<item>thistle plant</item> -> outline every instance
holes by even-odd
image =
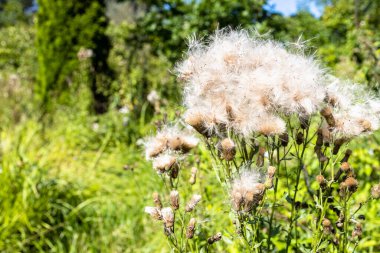
[[[184,122],[197,132],[212,158],[215,175],[230,202],[230,211],[236,230],[236,240],[240,241],[242,250],[252,252],[354,252],[359,243],[365,226],[358,212],[368,202],[379,198],[379,185],[373,186],[369,199],[362,203],[355,203],[353,196],[361,185],[349,160],[353,152],[348,146],[353,139],[371,134],[380,127],[380,101],[362,86],[334,78],[313,56],[306,54],[306,48],[301,43],[283,44],[254,35],[244,30],[222,30],[216,32],[208,41],[191,40],[185,59],[177,64],[176,73],[184,85]],[[187,142],[196,145],[195,137],[178,139],[171,137],[162,140],[160,136],[173,136],[174,131],[166,129],[147,142],[146,150],[147,158],[153,160],[153,165],[159,174],[173,174],[177,159],[173,154],[188,152]],[[218,234],[209,238],[209,243],[217,241]],[[188,203],[185,207],[185,212],[193,208]],[[179,184],[169,180],[172,187]],[[195,175],[189,182],[196,182]]]

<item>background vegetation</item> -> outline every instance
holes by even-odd
[[[317,18],[304,9],[287,18],[274,11],[265,0],[185,1],[178,0],[156,1],[143,0],[125,1],[110,1],[38,0],[38,12],[32,1],[0,0],[0,204],[0,252],[167,252],[168,248],[160,226],[152,223],[143,212],[144,206],[151,204],[151,193],[161,187],[161,181],[142,157],[141,138],[154,130],[154,122],[165,117],[175,118],[175,109],[181,101],[180,86],[171,71],[186,47],[186,39],[193,34],[204,36],[217,28],[226,26],[252,28],[282,41],[297,41],[300,37],[337,76],[354,80],[377,90],[380,77],[380,1],[333,0],[316,2],[325,9],[321,17]],[[199,169],[204,198],[202,209],[202,233],[199,238],[222,230],[225,235],[222,241],[213,246],[214,251],[239,251],[227,235],[234,232],[233,224],[225,213],[229,206],[222,201],[223,194],[214,180],[213,170],[204,163]],[[360,184],[365,185],[364,190],[358,194],[357,201],[365,200],[371,185],[379,182],[380,168],[380,135],[376,134],[357,145],[353,144],[354,162]],[[358,252],[380,252],[380,218],[379,202],[374,202],[361,210],[368,221],[364,227],[364,238]],[[155,102],[146,98],[152,91],[156,91],[159,99]],[[198,159],[209,159],[201,149],[195,154]]]

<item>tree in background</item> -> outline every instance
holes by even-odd
[[[380,34],[379,30],[380,18],[380,2],[369,0],[333,0],[325,1],[321,0],[322,3],[326,4],[325,10],[321,19],[321,26],[328,29],[329,37],[329,42],[320,50],[324,60],[330,65],[334,67],[341,76],[347,76],[353,78],[359,82],[367,83],[373,88],[378,90],[378,85],[380,82]]]
[[[91,58],[90,85],[94,100],[94,110],[98,113],[102,113],[106,111],[108,106],[108,97],[109,83],[108,78],[112,73],[107,63],[108,56],[111,45],[109,40],[105,33],[108,24],[108,20],[105,15],[105,0],[83,0],[79,1],[71,0],[38,0],[39,7],[37,15],[37,40],[39,71],[38,74],[38,82],[35,89],[36,96],[41,103],[45,111],[50,108],[52,102],[51,98],[57,98],[62,97],[69,87],[73,73],[78,67],[79,61],[77,55],[81,48],[91,49],[93,53]]]

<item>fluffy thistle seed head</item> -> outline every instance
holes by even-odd
[[[166,171],[168,171],[175,165],[176,161],[176,157],[168,154],[165,154],[158,157],[154,158],[153,163],[153,168],[159,173],[163,173]]]
[[[235,211],[241,211],[248,212],[258,205],[262,198],[266,188],[264,184],[260,183],[261,179],[261,175],[257,172],[253,171],[247,171],[249,170],[243,172],[240,176],[233,181],[232,188],[230,193],[232,200],[233,207]]]

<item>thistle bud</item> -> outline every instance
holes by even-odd
[[[340,138],[334,141],[333,155],[334,153],[334,155],[338,154],[339,151],[342,145],[346,142],[347,142],[347,139],[345,138]]]
[[[191,212],[199,202],[201,199],[201,195],[194,194],[191,199],[187,204],[185,208],[186,213],[187,212]]]
[[[284,132],[286,133],[281,134],[279,137],[280,143],[282,147],[286,147],[288,145],[289,141],[289,137],[288,133]]]
[[[334,128],[336,124],[334,117],[332,113],[332,109],[330,107],[326,107],[320,111],[321,114],[325,119],[330,128]]]
[[[158,209],[161,209],[162,208],[162,204],[159,194],[156,192],[154,192],[152,196],[153,196],[153,200],[155,205]]]
[[[318,129],[317,135],[316,146],[317,147],[322,147],[323,143],[323,138],[324,140],[323,136],[323,132],[322,129]]]
[[[319,184],[321,189],[325,189],[327,185],[327,180],[325,179],[323,175],[318,175],[316,178],[316,179]]]
[[[324,218],[322,222],[323,230],[324,234],[331,234],[332,231],[331,222],[329,219],[325,218]]]
[[[302,129],[307,129],[309,126],[310,122],[310,118],[311,117],[304,115],[299,117],[300,125]]]
[[[357,190],[358,186],[358,182],[355,178],[351,177],[348,177],[345,181],[345,182],[347,186],[348,191],[353,192],[355,192]]]
[[[371,194],[372,198],[377,199],[379,199],[380,197],[380,184],[376,184],[378,185],[374,185],[371,190]]]
[[[341,175],[343,173],[347,173],[351,171],[351,168],[348,162],[343,162],[340,167],[340,168],[334,178],[335,181],[337,181]]]
[[[195,218],[191,218],[188,225],[186,232],[186,236],[188,239],[192,239],[194,236],[195,228],[196,224],[196,220]]]
[[[345,197],[347,191],[352,193],[356,191],[358,186],[358,182],[355,178],[351,177],[347,177],[345,181],[341,183],[339,189],[340,195],[341,197]]]
[[[228,138],[224,138],[218,145],[218,149],[222,156],[226,161],[230,161],[233,160],[236,153],[235,143],[230,139]]]
[[[274,177],[276,170],[276,168],[272,166],[269,166],[267,172],[267,178],[265,184],[266,189],[271,189],[273,186]]]
[[[302,132],[298,132],[296,136],[296,143],[299,145],[303,144],[304,140],[304,136]]]
[[[196,167],[192,167],[191,172],[191,176],[189,180],[189,183],[192,185],[196,183],[197,168]]]
[[[345,162],[349,162],[348,161],[352,153],[352,150],[351,149],[347,149],[344,156],[341,161],[341,163]]]
[[[164,226],[165,234],[168,235],[172,234],[174,231],[174,224],[175,218],[173,210],[169,207],[168,207],[161,209],[162,219],[164,222]]]
[[[220,232],[208,238],[207,242],[209,243],[207,244],[212,244],[216,242],[221,240],[222,236],[222,235]]]
[[[156,207],[145,207],[145,213],[149,214],[150,215],[152,219],[157,220],[162,220],[163,217],[162,216],[160,209]]]
[[[170,192],[170,200],[171,206],[174,210],[178,210],[179,208],[179,195],[178,191],[174,190]]]

